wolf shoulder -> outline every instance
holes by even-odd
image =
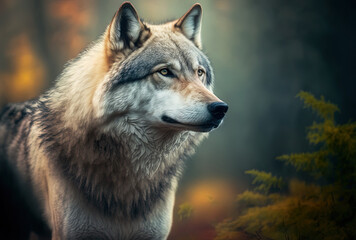
[[[21,103],[11,103],[4,106],[0,111],[0,154],[6,158],[14,164],[18,166],[21,162],[26,161],[28,153],[28,143],[27,145],[29,130],[30,132],[32,121],[32,110],[35,103],[35,100],[25,102]]]
[[[0,107],[0,124],[1,126],[5,125],[15,127],[15,128],[25,120],[32,115],[33,110],[35,106],[38,101],[38,99],[32,99],[34,100],[30,100],[23,102],[13,103],[9,103],[4,106]]]
[[[2,214],[0,220],[7,224],[0,226],[0,232],[9,239],[27,239],[31,231],[42,236],[50,236],[50,231],[42,216],[37,199],[33,193],[33,188],[31,184],[30,169],[29,147],[28,140],[31,129],[33,115],[32,111],[35,101],[34,100],[21,103],[13,103],[5,105],[0,111],[0,194],[3,196],[0,211]]]

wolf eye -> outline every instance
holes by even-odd
[[[205,73],[205,71],[201,69],[198,69],[197,73],[199,77],[203,76]]]
[[[159,69],[159,73],[164,76],[167,77],[173,77],[174,75],[168,68],[164,68],[160,70]]]

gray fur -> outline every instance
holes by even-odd
[[[36,100],[6,108],[0,117],[0,153],[15,161],[22,178],[27,182],[37,198],[43,215],[52,231],[52,239],[166,239],[171,226],[175,192],[186,158],[213,127],[209,127],[213,119],[215,128],[223,119],[215,120],[206,108],[212,102],[221,101],[212,92],[213,73],[208,59],[197,46],[198,36],[194,35],[194,40],[188,38],[177,21],[184,23],[184,18],[197,24],[201,13],[201,5],[196,5],[182,19],[159,26],[145,24],[140,21],[132,5],[124,2],[102,37],[93,45],[67,66],[54,87]],[[171,69],[173,76],[165,76],[160,73],[161,68]],[[197,75],[198,70],[203,70],[205,74]],[[164,121],[167,117],[175,120]],[[195,16],[190,20],[190,13]]]
[[[203,65],[207,71],[207,84],[209,85],[213,83],[212,69],[209,61],[205,55],[197,48],[193,49],[188,45],[180,43],[177,40],[173,39],[169,42],[164,39],[155,38],[149,40],[153,43],[144,46],[139,55],[131,55],[122,62],[118,67],[119,74],[114,78],[114,86],[117,84],[121,84],[144,79],[152,73],[152,69],[159,64],[165,63],[170,61],[173,59],[180,59],[183,68],[192,72],[191,65],[192,59],[196,58],[202,66]]]

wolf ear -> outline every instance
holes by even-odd
[[[197,3],[192,6],[190,10],[186,13],[175,23],[175,27],[179,29],[187,38],[194,42],[197,47],[201,49],[201,26],[202,12],[202,8],[200,4]]]
[[[107,30],[106,35],[106,49],[109,59],[113,55],[125,49],[133,49],[140,47],[145,40],[149,37],[149,29],[143,24],[139,18],[137,13],[133,5],[129,2],[124,2],[116,13],[111,22]]]

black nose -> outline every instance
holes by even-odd
[[[223,118],[228,109],[228,105],[226,103],[222,102],[214,102],[212,103],[211,103],[207,106],[208,110],[215,119],[219,120]]]

